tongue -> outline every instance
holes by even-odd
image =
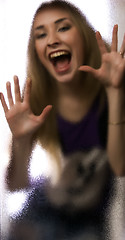
[[[56,63],[55,67],[57,72],[59,72],[66,71],[69,67],[69,60],[67,58],[63,59],[65,58],[58,60]]]

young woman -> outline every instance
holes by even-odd
[[[15,104],[12,96],[10,82],[7,83],[7,91],[9,103],[9,108],[6,103],[3,95],[1,92],[1,100],[7,120],[13,135],[12,148],[12,155],[8,173],[8,184],[10,189],[23,188],[29,186],[28,165],[34,142],[39,141],[41,145],[50,155],[55,161],[57,167],[55,171],[53,169],[52,177],[56,184],[64,179],[63,171],[67,156],[76,152],[84,153],[85,152],[90,153],[94,148],[106,151],[108,158],[108,162],[102,176],[109,182],[111,175],[123,176],[125,173],[125,91],[124,79],[125,73],[125,61],[124,57],[125,51],[125,36],[119,52],[117,50],[117,36],[118,26],[114,25],[112,36],[111,50],[105,44],[99,32],[95,33],[92,27],[88,23],[86,19],[78,9],[68,2],[55,0],[50,2],[41,4],[34,17],[29,41],[28,54],[27,79],[22,100],[21,96],[18,77],[14,76],[15,94]],[[99,203],[94,206],[94,212],[84,215],[83,211],[84,221],[76,223],[76,218],[72,224],[79,226],[85,221],[91,222],[94,215],[94,219],[102,214],[101,210],[96,209],[103,209],[105,204],[104,195]],[[83,167],[79,167],[78,173],[84,175]],[[95,161],[94,168],[91,164],[91,174],[89,174],[89,180],[95,168]],[[72,163],[68,169],[66,177],[71,175],[70,168]],[[64,217],[61,210],[58,221]],[[69,223],[66,215],[65,221],[68,227]],[[107,180],[107,172],[110,172],[110,176]],[[105,199],[107,199],[108,192],[106,189],[106,194]],[[88,175],[85,180],[88,181]],[[102,155],[95,156],[100,156],[100,162]],[[99,179],[97,187],[100,181]]]

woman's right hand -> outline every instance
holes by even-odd
[[[20,90],[19,81],[17,76],[14,76],[14,84],[15,100],[15,104],[12,95],[10,82],[7,82],[6,87],[7,91],[7,95],[9,104],[9,109],[8,107],[5,100],[3,93],[0,94],[1,101],[4,111],[7,121],[11,130],[12,134],[15,139],[21,139],[24,137],[31,137],[31,139],[33,135],[39,127],[43,124],[52,108],[52,106],[50,105],[46,106],[42,112],[39,116],[34,115],[31,110],[29,102],[31,87],[31,80],[29,79],[27,80],[25,89],[24,93],[24,97],[23,102],[21,97]]]

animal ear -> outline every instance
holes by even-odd
[[[91,155],[92,158],[96,158],[98,155],[99,153],[100,155],[100,149],[98,148],[94,148],[93,150],[92,148]]]

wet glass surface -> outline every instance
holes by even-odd
[[[104,209],[100,218],[97,211],[94,216],[89,217],[91,221],[86,221],[85,213],[81,211],[72,215],[71,213],[67,213],[66,208],[56,207],[48,202],[46,195],[43,195],[42,187],[33,185],[32,189],[13,193],[7,192],[5,180],[5,170],[8,165],[9,153],[9,147],[11,136],[11,134],[6,122],[3,111],[0,104],[0,186],[1,230],[2,240],[43,240],[58,240],[80,240],[84,239],[89,240],[103,240],[106,233],[106,239],[119,240],[125,240],[125,209],[124,205],[125,201],[125,178],[115,178],[115,182],[111,186],[111,192],[115,190],[113,197],[109,203],[108,208]],[[5,92],[5,82],[12,79],[14,73],[18,74],[21,79],[21,87],[23,87],[25,76],[26,52],[29,29],[33,13],[41,2],[42,1],[25,1],[25,5],[14,0],[10,1],[9,0],[3,1],[1,0],[0,5],[0,31],[1,38],[0,51],[0,65],[2,66],[0,72],[0,91]],[[119,39],[123,38],[125,1],[110,0],[96,1],[89,0],[84,2],[82,6],[80,6],[86,13],[88,17],[97,30],[100,30],[105,39],[111,40],[110,36],[113,24],[119,23],[120,27],[119,32]],[[40,166],[42,166],[43,173],[45,173],[48,166],[46,161],[41,163],[39,159],[42,153],[39,147],[34,155],[36,165],[32,162],[31,174],[34,181],[40,173]],[[26,17],[28,10],[29,17],[22,19],[22,11]],[[107,227],[103,234],[102,228],[102,224]],[[103,214],[107,216],[104,222]],[[72,1],[77,4],[78,1]],[[41,181],[38,176],[38,182]],[[11,29],[7,27],[11,25]],[[69,192],[73,192],[71,188]],[[18,28],[16,25],[15,25],[17,21]]]

